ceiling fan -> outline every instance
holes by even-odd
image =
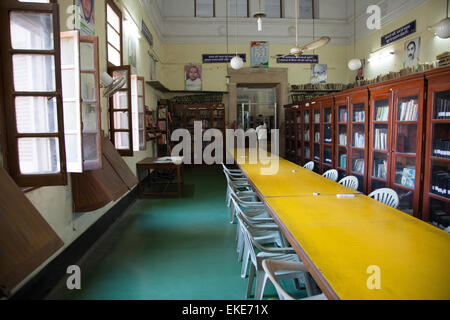
[[[324,36],[317,40],[308,44],[301,46],[299,46],[298,39],[298,0],[295,1],[296,5],[296,11],[295,9],[296,15],[295,19],[296,27],[296,43],[295,47],[291,48],[287,54],[279,54],[271,58],[282,58],[288,56],[295,56],[296,58],[302,55],[303,55],[304,52],[314,50],[319,48],[328,44],[331,39],[330,37],[326,36]]]

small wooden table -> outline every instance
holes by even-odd
[[[169,157],[156,158],[152,158],[148,157],[140,161],[136,164],[137,168],[137,175],[139,179],[138,188],[139,197],[141,198],[144,196],[156,196],[160,195],[164,196],[171,195],[178,195],[178,197],[181,197],[181,187],[184,183],[184,170],[182,161],[177,161],[176,163]],[[168,169],[176,169],[177,173],[177,182],[155,182],[155,184],[167,184],[163,192],[150,192],[144,193],[141,178],[143,170],[148,170],[149,174],[151,169],[155,170]],[[170,192],[166,191],[167,187],[171,184],[177,184],[178,188],[177,192]]]

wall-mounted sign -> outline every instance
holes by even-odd
[[[411,34],[416,32],[416,20],[412,22],[388,34],[381,37],[381,46],[384,46],[395,41],[403,38]]]
[[[317,64],[319,61],[319,56],[317,55],[303,55],[299,56],[289,55],[283,57],[277,58],[277,63],[293,63],[312,64]]]
[[[203,53],[202,58],[203,63],[228,63],[230,62],[232,58],[236,56],[236,54],[204,54]],[[242,61],[246,62],[246,54],[237,54],[244,60]]]
[[[145,23],[143,19],[141,29],[142,29],[142,33],[148,42],[149,42],[150,46],[153,46],[153,37]]]
[[[260,68],[268,68],[269,62],[269,46],[268,42],[264,41],[252,41],[251,44],[251,67]]]
[[[77,0],[75,10],[75,28],[79,30],[81,35],[95,35],[95,13],[94,8],[95,0],[89,0],[84,1],[80,0]]]

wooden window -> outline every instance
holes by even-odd
[[[145,93],[144,87],[145,81],[144,77],[140,77],[133,75],[131,79],[132,83],[131,89],[132,101],[132,118],[133,146],[133,151],[146,150],[145,129],[144,121],[145,115]]]
[[[215,17],[215,0],[194,0],[194,16],[197,17]]]
[[[127,80],[124,86],[110,98],[110,138],[113,144],[122,156],[133,156],[132,114],[131,93],[130,89],[131,85],[130,66],[115,67],[109,67],[108,72],[114,80],[119,77],[123,77]]]
[[[283,17],[282,13],[283,9],[283,0],[265,0],[265,12],[268,18],[281,18]]]
[[[63,116],[62,112],[60,43],[59,26],[59,9],[58,4],[18,2],[14,0],[5,0],[0,2],[0,16],[3,44],[0,50],[2,63],[3,97],[3,109],[5,116],[7,143],[7,156],[9,172],[19,186],[23,187],[57,185],[67,185]]]
[[[99,86],[98,63],[98,42],[97,37],[87,36],[80,37],[79,31],[68,31],[61,33],[61,60],[64,113],[65,141],[66,145],[67,169],[68,172],[83,172],[83,170],[96,170],[101,167],[100,120]]]
[[[122,41],[122,13],[112,0],[106,0],[106,28],[107,50],[107,56],[108,66],[122,66],[122,51],[123,46]]]
[[[237,0],[237,12],[236,9],[236,0],[230,0],[229,3],[229,16],[234,17],[237,13],[237,17],[245,18],[249,17],[250,12],[249,11],[249,1],[247,0]]]

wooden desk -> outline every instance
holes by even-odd
[[[136,163],[137,169],[137,174],[139,182],[138,189],[139,197],[148,196],[153,196],[164,195],[162,196],[171,195],[178,195],[178,197],[181,197],[181,187],[184,183],[184,169],[182,161],[176,163],[172,161],[162,161],[163,158],[146,158]],[[158,182],[155,184],[166,184],[165,190],[159,193],[155,192],[144,193],[141,178],[143,170],[148,170],[149,174],[151,169],[155,170],[168,169],[175,169],[177,172],[177,182]],[[177,184],[177,192],[167,192],[166,190],[169,184]]]
[[[397,210],[362,195],[353,198],[339,199],[335,196],[300,197],[264,199],[269,211],[278,223],[291,244],[322,290],[331,299],[368,299],[373,300],[386,299],[390,300],[403,299],[450,299],[450,235],[437,228]],[[379,267],[381,288],[372,290],[367,287],[367,280],[371,274],[367,274],[367,268],[374,265]]]

